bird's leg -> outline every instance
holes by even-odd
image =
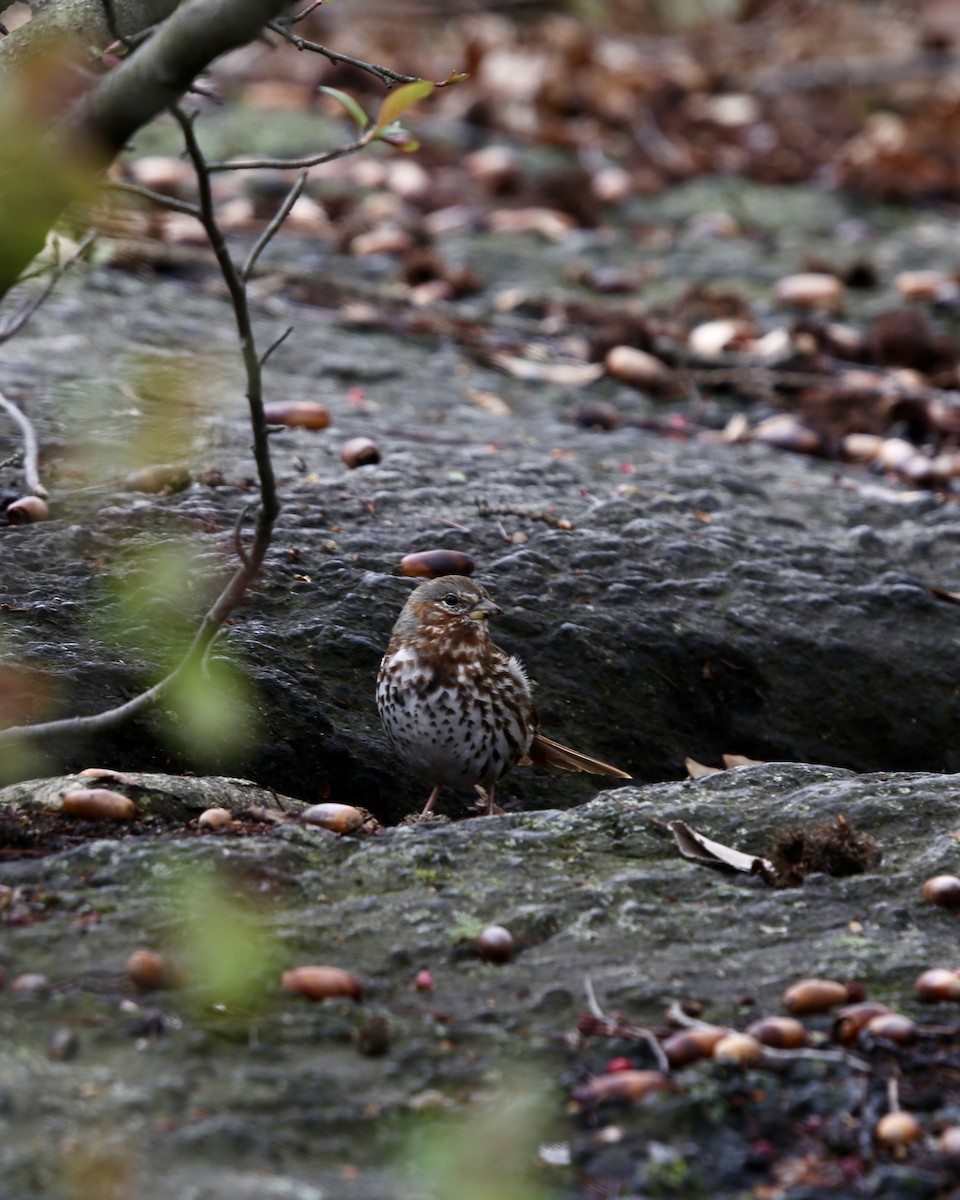
[[[421,813],[421,819],[428,817],[432,814],[434,806],[441,790],[441,785],[437,784],[433,789]]]
[[[490,816],[504,813],[503,809],[494,802],[494,785],[486,788],[479,784],[475,784],[475,788],[480,798],[481,803],[478,807],[486,805],[485,815]]]

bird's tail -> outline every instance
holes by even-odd
[[[627,779],[632,777],[615,767],[571,749],[536,732],[527,755],[531,763],[548,769],[552,767],[574,772],[584,772]]]

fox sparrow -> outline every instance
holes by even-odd
[[[495,811],[493,786],[512,766],[528,764],[628,778],[626,773],[540,735],[530,684],[519,661],[492,643],[486,620],[502,611],[480,586],[465,576],[438,577],[420,585],[410,596],[395,625],[378,674],[377,701],[381,720],[391,747],[408,767],[434,784],[422,815],[429,815],[443,786],[475,787],[491,813]]]

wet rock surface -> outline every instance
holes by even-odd
[[[118,841],[86,822],[91,839],[51,855],[5,859],[1,896],[7,988],[0,995],[1,1196],[184,1195],[409,1196],[444,1194],[443,1156],[467,1153],[458,1121],[468,1113],[474,1147],[500,1188],[513,1187],[539,1153],[538,1186],[558,1195],[592,1194],[599,1185],[644,1193],[668,1181],[676,1196],[728,1196],[795,1177],[823,1196],[896,1186],[938,1196],[953,1184],[949,1159],[919,1146],[906,1161],[873,1146],[872,1126],[887,1107],[886,1079],[897,1075],[902,1106],[916,1110],[930,1136],[952,1121],[959,1101],[948,1067],[960,1049],[952,1004],[931,1008],[915,1000],[912,981],[923,968],[956,962],[956,918],[922,900],[920,884],[956,864],[957,776],[859,775],[825,767],[771,764],[728,771],[701,781],[617,789],[580,808],[396,828],[365,838],[345,838],[297,822],[201,835],[190,790],[176,809],[177,779],[151,782],[167,806],[138,836]],[[633,1103],[568,1103],[572,1093],[621,1055],[642,1070],[656,1067],[647,1046],[628,1034],[590,1032],[587,981],[603,1011],[629,1026],[662,1027],[668,1001],[699,1001],[706,1021],[742,1028],[760,1015],[779,1012],[782,989],[804,975],[857,982],[871,997],[920,1021],[921,1042],[905,1049],[861,1042],[851,1048],[862,1066],[812,1057],[755,1070],[704,1062],[674,1071],[672,1089]],[[865,874],[839,879],[814,874],[800,888],[773,889],[756,878],[717,872],[682,859],[662,821],[680,818],[719,841],[764,854],[782,825],[811,825],[840,814],[878,840],[883,862]],[[363,998],[313,1001],[280,989],[281,971],[313,962],[341,967],[363,982]],[[185,986],[161,991],[134,987],[125,965],[133,949],[158,950],[184,969]],[[239,925],[253,948],[240,987],[211,962],[211,951]],[[510,929],[516,950],[507,962],[484,961],[477,934],[494,922]],[[26,789],[0,793],[0,812],[22,811]],[[828,1034],[832,1017],[803,1017],[815,1037]],[[21,989],[13,982],[26,972],[46,978],[42,986]],[[246,789],[236,790],[237,813],[250,804]]]
[[[857,770],[956,770],[958,701],[951,656],[958,610],[928,588],[956,589],[957,506],[832,462],[752,445],[711,445],[683,433],[692,401],[654,399],[608,378],[583,389],[514,380],[471,359],[468,340],[365,327],[351,313],[299,304],[268,286],[256,312],[264,344],[288,321],[297,332],[269,361],[268,399],[326,402],[334,423],[322,433],[285,428],[272,438],[284,510],[263,576],[214,649],[213,670],[230,660],[249,686],[236,701],[248,722],[241,740],[212,733],[198,755],[178,734],[176,714],[162,712],[97,740],[59,742],[6,771],[9,779],[98,762],[119,769],[191,769],[246,776],[309,802],[327,798],[364,804],[383,820],[396,820],[423,800],[425,785],[398,773],[380,734],[371,692],[379,658],[410,585],[396,576],[402,555],[441,546],[467,552],[506,612],[495,632],[534,677],[544,731],[649,780],[681,776],[684,756],[715,762],[721,753],[827,762]],[[3,347],[5,386],[36,422],[48,470],[53,520],[0,530],[0,597],[6,658],[38,673],[40,699],[7,720],[93,711],[126,698],[161,673],[233,562],[233,527],[244,505],[256,498],[231,320],[215,277],[195,266],[185,279],[151,278],[148,304],[139,277],[103,267],[69,278],[24,334]],[[718,276],[754,290],[795,262],[800,234],[812,253],[843,216],[842,201],[772,192],[780,226],[748,187],[739,202],[766,236],[688,244],[679,233],[668,266],[684,280]],[[460,309],[462,320],[496,324],[495,288],[525,277],[532,292],[576,292],[563,276],[571,260],[612,258],[609,241],[575,237],[560,246],[486,236],[445,243],[445,253],[482,264],[489,291]],[[857,245],[893,271],[930,253],[930,228],[888,230],[879,209]],[[590,781],[515,772],[502,795],[527,808],[580,802],[592,793]],[[123,483],[131,467],[172,458],[192,469],[198,481],[169,495],[144,495]],[[158,547],[186,556],[182,587],[167,595],[138,594],[138,572]],[[373,287],[372,264],[304,250],[296,269],[336,272],[340,288]],[[585,430],[571,416],[585,395],[611,403],[621,418],[616,430]],[[370,435],[384,453],[381,463],[349,470],[339,458],[343,440]],[[699,422],[720,425],[745,402],[718,393],[696,402]],[[670,200],[680,230],[693,210],[725,194],[700,184]],[[627,244],[621,232],[611,244],[643,265],[663,252]],[[868,318],[880,300],[851,293],[850,318]],[[943,225],[940,251],[960,258],[960,248]],[[493,394],[507,407],[499,413],[477,399]],[[296,255],[295,238],[275,252]]]
[[[871,1134],[893,1073],[931,1136],[960,1113],[950,1079],[922,1072],[956,1056],[955,1021],[936,1012],[913,1057],[866,1047],[871,1072],[810,1060],[776,1074],[700,1064],[678,1074],[679,1088],[630,1106],[568,1106],[575,1088],[619,1056],[652,1067],[635,1039],[575,1034],[589,977],[605,1012],[657,1027],[668,999],[700,999],[707,1019],[742,1027],[801,975],[854,979],[893,1007],[924,1016],[910,989],[920,969],[955,963],[956,920],[920,898],[924,878],[955,867],[958,789],[957,770],[956,606],[929,589],[958,590],[956,505],[832,461],[691,439],[684,418],[720,428],[743,398],[655,399],[606,378],[585,390],[509,378],[475,361],[462,337],[376,329],[266,286],[255,313],[264,346],[289,322],[298,332],[270,358],[270,398],[324,401],[334,414],[329,430],[272,435],[284,510],[263,575],[214,648],[209,668],[238,703],[239,744],[228,729],[185,742],[182,716],[162,710],[120,731],[3,758],[7,780],[93,766],[155,775],[137,791],[138,817],[124,828],[62,816],[63,780],[15,784],[0,796],[0,958],[8,983],[0,998],[0,1196],[418,1197],[453,1194],[469,1143],[508,1195],[541,1146],[535,1186],[570,1195],[660,1194],[731,1196],[765,1185],[797,1200],[865,1184],[875,1195],[947,1195],[952,1167],[926,1143],[903,1158],[876,1151]],[[4,660],[30,675],[0,693],[5,723],[100,709],[130,696],[161,672],[233,565],[233,526],[255,492],[229,315],[215,277],[204,268],[150,281],[102,266],[69,278],[27,330],[1,348],[5,390],[38,425],[53,519],[0,530],[0,604]],[[596,781],[515,771],[497,798],[521,811],[500,818],[395,828],[364,839],[246,816],[253,787],[276,792],[287,811],[324,799],[360,805],[388,826],[422,804],[428,788],[400,773],[379,732],[372,694],[376,665],[411,583],[397,574],[403,554],[438,546],[467,552],[505,611],[495,635],[535,677],[544,732],[631,771],[640,784],[594,800]],[[738,849],[766,854],[779,826],[842,816],[877,839],[884,858],[865,874],[782,890],[685,862],[657,819],[679,818]],[[843,202],[783,193],[780,224],[762,240],[678,241],[670,264],[678,289],[696,278],[737,278],[756,294],[835,228]],[[481,266],[492,287],[466,315],[494,323],[493,286],[522,278],[547,295],[576,256],[644,261],[660,252],[628,242],[551,245],[490,238],[445,247]],[[905,264],[960,263],[956,233],[932,218],[917,231],[874,213],[870,244],[887,277]],[[281,971],[312,962],[346,968],[365,983],[362,1001],[311,1001],[280,990]],[[186,987],[140,993],[124,974],[129,953],[143,946],[183,961]],[[166,496],[131,491],[124,480],[133,467],[173,459],[190,467],[196,482]],[[828,764],[743,768],[695,783],[677,783],[685,756],[716,763],[723,752]],[[159,545],[189,560],[173,593],[140,587],[143,565]],[[518,949],[505,964],[482,961],[475,938],[491,922],[508,927]],[[617,429],[584,430],[570,416],[586,395],[616,406]],[[339,458],[343,440],[374,437],[383,461],[350,471]],[[700,185],[672,196],[678,226],[719,195]],[[371,285],[391,267],[336,260],[340,285]],[[196,816],[212,803],[235,811],[238,826],[201,834]],[[180,783],[160,772],[249,777],[251,785]],[[302,247],[297,266],[330,272],[330,255]],[[770,193],[741,199],[762,226]],[[879,298],[852,299],[852,320],[867,318]],[[442,811],[462,814],[466,798],[444,795]]]

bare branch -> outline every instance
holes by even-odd
[[[247,379],[247,392],[254,443],[254,452],[260,484],[260,503],[253,541],[248,552],[240,544],[239,531],[246,509],[240,514],[232,536],[241,562],[204,616],[183,658],[170,674],[122,705],[89,716],[66,718],[30,726],[10,727],[0,733],[0,747],[15,742],[34,742],[58,736],[77,736],[103,732],[117,727],[158,704],[194,666],[202,666],[206,654],[230,612],[242,601],[250,584],[260,570],[268,548],[279,506],[263,408],[260,359],[256,349],[245,286],[227,247],[215,217],[209,169],[196,138],[191,118],[175,105],[170,111],[181,128],[196,175],[199,200],[198,212],[231,297]]]
[[[420,82],[420,77],[405,75],[388,68],[349,56],[298,36],[279,20],[267,21],[267,27],[292,44],[300,51],[309,51],[325,56],[333,65],[340,64],[349,65],[373,75],[390,88],[403,83]]]
[[[353,143],[316,155],[295,159],[246,159],[214,161],[207,164],[208,170],[212,172],[252,169],[303,169],[323,164],[359,151],[365,148],[372,139],[372,135],[365,135]]]
[[[161,207],[201,220],[201,212],[199,206],[136,184],[116,181],[104,184],[106,190],[133,195],[147,200]]]
[[[306,169],[300,171],[295,181],[277,212],[251,249],[240,272],[240,277],[243,282],[247,282],[257,261],[286,219],[303,190],[307,177]]]
[[[261,356],[260,363],[262,368],[273,353],[289,336],[293,332],[294,326],[288,326],[268,347]]]
[[[56,262],[52,269],[48,267],[22,277],[22,282],[48,271],[48,279],[42,291],[25,303],[18,312],[12,315],[0,329],[0,344],[4,343],[21,330],[32,316],[45,301],[61,277],[89,248],[97,236],[94,232],[89,232],[81,240],[72,254],[65,260]]]
[[[45,497],[49,494],[40,482],[38,470],[38,445],[33,425],[18,406],[8,399],[0,391],[0,405],[20,428],[23,441],[23,470],[27,488],[31,493],[40,497]]]

